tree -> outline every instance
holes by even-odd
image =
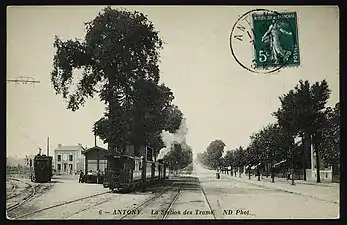
[[[266,169],[266,176],[268,176],[269,168],[271,169],[272,182],[274,182],[274,167],[275,163],[284,160],[291,161],[292,157],[293,141],[293,136],[277,123],[267,125],[262,129],[259,132],[255,133],[250,137],[251,141],[249,145],[244,152],[245,165],[249,168],[252,166],[257,166],[258,173],[261,167],[262,168]],[[260,179],[260,174],[257,178]]]
[[[222,166],[222,157],[224,150],[225,145],[223,141],[221,140],[215,140],[213,141],[212,141],[203,153],[198,154],[198,160],[203,164],[206,166],[207,166],[212,169],[216,169],[218,167]]]
[[[234,152],[230,150],[228,150],[223,158],[225,159],[223,160],[225,164],[224,166],[227,167],[229,167],[230,165],[231,169],[231,174],[232,176],[232,172],[235,165]]]
[[[162,41],[152,23],[140,12],[131,12],[124,10],[117,10],[107,6],[93,21],[86,23],[86,34],[84,40],[72,40],[62,41],[57,35],[53,44],[57,50],[54,57],[53,70],[51,74],[51,80],[56,93],[62,96],[67,102],[67,109],[75,111],[85,104],[86,100],[93,97],[97,94],[101,100],[107,105],[104,117],[95,123],[94,133],[108,143],[110,150],[121,151],[127,143],[132,142],[136,145],[144,145],[149,134],[155,135],[165,122],[165,113],[161,114],[170,104],[173,98],[171,91],[163,85],[158,86],[159,76],[159,51],[162,47]],[[71,90],[76,69],[82,72],[81,78],[76,84],[76,91]],[[146,125],[153,123],[159,125],[153,129]]]
[[[171,151],[167,154],[164,156],[163,160],[170,165],[170,170],[176,171],[180,169],[182,169],[188,166],[192,161],[193,156],[191,147],[184,142],[182,143],[175,143],[172,147]]]
[[[224,150],[225,145],[223,141],[219,140],[213,140],[209,145],[206,150],[208,158],[209,165],[213,168],[215,169],[220,166],[220,158],[222,157]]]
[[[329,107],[326,110],[326,122],[321,130],[321,136],[317,143],[321,152],[321,156],[325,163],[333,167],[333,177],[338,174],[338,170],[340,159],[340,105],[338,102],[333,109]]]
[[[319,160],[319,147],[317,144],[318,133],[324,122],[324,112],[322,111],[325,107],[330,95],[330,90],[326,81],[317,82],[310,86],[309,81],[304,81],[300,80],[298,85],[294,89],[289,91],[289,93],[280,97],[281,107],[273,114],[278,120],[279,125],[283,127],[286,131],[294,136],[298,134],[303,137],[305,146],[304,151],[304,158],[303,162],[304,166],[304,176],[306,180],[305,170],[307,162],[307,153],[311,143],[311,136],[313,143],[314,149],[317,156],[317,163]],[[320,182],[319,167],[319,163],[317,166],[317,182]]]
[[[245,152],[244,150],[241,146],[234,151],[234,155],[235,167],[238,167],[239,171],[239,177],[241,177],[241,174],[243,170],[242,168],[246,165],[245,158]]]

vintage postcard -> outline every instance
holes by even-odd
[[[335,219],[340,218],[340,142],[339,55],[339,8],[335,6],[130,6],[123,5],[81,6],[7,6],[7,103],[6,214],[8,220],[180,220]]]

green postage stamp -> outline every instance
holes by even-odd
[[[297,12],[280,12],[264,9],[255,9],[245,13],[235,22],[230,35],[230,46],[232,54],[239,65],[245,69],[255,73],[271,73],[279,70],[285,67],[296,67],[300,65],[300,57],[298,31]]]
[[[287,67],[300,65],[299,48],[297,18],[296,12],[283,12],[281,13],[256,13],[252,14],[252,18],[254,33],[254,56],[255,68],[260,69],[269,69],[282,65]]]

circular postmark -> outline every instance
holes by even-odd
[[[245,69],[252,72],[257,73],[267,74],[275,72],[285,67],[294,67],[300,65],[297,25],[297,17],[296,12],[282,12],[280,13],[272,10],[262,9],[255,9],[242,14],[232,27],[230,37],[230,47],[232,55],[238,64]]]

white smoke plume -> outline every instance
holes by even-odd
[[[160,150],[158,157],[158,159],[162,159],[167,153],[169,153],[173,144],[179,144],[186,143],[186,136],[188,133],[188,129],[186,125],[186,120],[184,117],[181,121],[181,123],[179,129],[177,129],[175,133],[171,133],[163,130],[161,134],[162,141],[164,142],[165,147]]]

